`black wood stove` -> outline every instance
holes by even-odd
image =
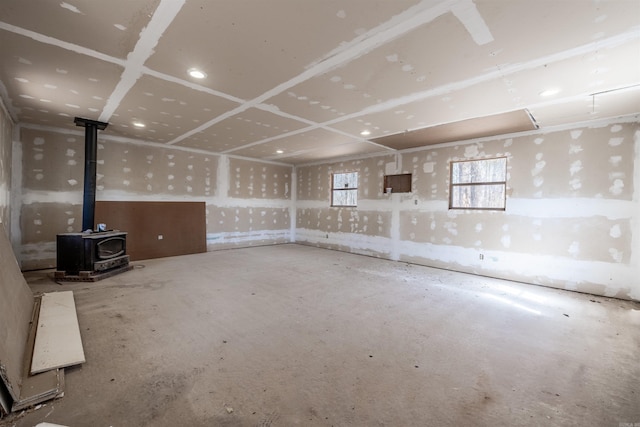
[[[126,253],[126,232],[113,230],[105,231],[95,229],[95,209],[97,162],[97,130],[103,130],[107,127],[108,123],[75,117],[75,125],[85,127],[85,158],[82,233],[65,233],[57,235],[57,262],[55,278],[62,280],[96,281],[133,268],[129,264],[129,257]]]

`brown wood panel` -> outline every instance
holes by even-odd
[[[105,223],[108,230],[115,229],[128,232],[127,241],[127,252],[132,260],[140,260],[206,252],[206,204],[202,202],[141,202],[119,201],[97,201],[96,206],[96,223]]]
[[[398,150],[426,146],[448,142],[461,141],[478,138],[534,130],[538,127],[527,109],[509,112],[459,121],[385,136],[373,139],[373,142]]]

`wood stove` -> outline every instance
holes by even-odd
[[[129,257],[126,253],[126,232],[114,231],[92,233],[66,233],[57,235],[57,271],[63,271],[68,275],[88,276],[92,273],[103,273],[114,268],[129,264]]]
[[[130,270],[129,257],[126,253],[126,232],[114,230],[108,231],[94,231],[94,224],[95,212],[97,149],[97,130],[103,130],[107,127],[107,123],[75,117],[76,125],[85,127],[85,159],[84,182],[83,215],[82,233],[65,233],[57,235],[57,270],[54,277],[64,280],[95,281],[121,272]]]

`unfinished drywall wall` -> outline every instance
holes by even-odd
[[[220,156],[217,191],[214,201],[208,208],[207,248],[225,248],[289,242],[293,239],[291,231],[291,212],[295,209],[291,193],[293,166],[268,163],[232,157]]]
[[[96,200],[104,201],[193,201],[206,203],[207,250],[214,250],[230,247],[287,242],[291,239],[290,213],[293,208],[291,197],[292,166],[231,158],[189,149],[113,139],[98,133],[97,185]],[[20,211],[21,249],[19,256],[23,270],[55,267],[55,237],[57,233],[81,231],[84,160],[84,132],[45,130],[24,125],[20,129],[20,144],[22,176],[22,194]]]
[[[491,138],[402,152],[396,155],[297,168],[298,183],[297,242],[467,272],[628,299],[640,300],[640,189],[640,127],[637,116],[629,119],[503,138]],[[506,156],[508,160],[507,211],[448,210],[449,161],[492,157]],[[331,172],[358,171],[369,180],[360,184],[358,208],[330,208],[330,176]],[[412,173],[412,193],[381,194],[384,173]]]
[[[0,223],[4,223],[9,239],[11,239],[11,199],[12,147],[13,123],[8,113],[3,104],[2,98],[0,101]]]
[[[392,258],[392,247],[386,243],[393,241],[393,222],[397,220],[392,211],[385,208],[389,196],[384,193],[383,180],[387,170],[396,173],[396,157],[392,155],[383,156],[296,168],[297,186],[296,241],[312,243],[328,248],[352,251],[356,253],[388,258]],[[332,186],[331,181],[332,173],[358,172],[358,208],[338,207],[330,207]]]

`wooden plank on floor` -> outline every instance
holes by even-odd
[[[64,395],[64,369],[54,369],[24,378],[21,393],[21,398],[13,402],[12,411],[15,412]]]
[[[30,373],[33,374],[53,369],[84,363],[85,359],[73,295],[72,291],[48,293],[42,295],[41,305],[37,328]]]

